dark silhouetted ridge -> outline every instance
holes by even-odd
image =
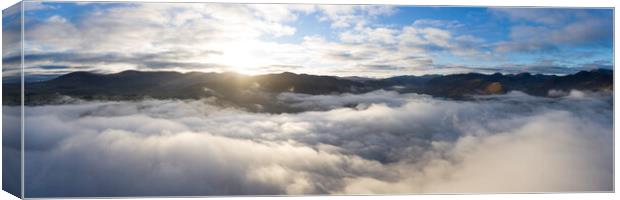
[[[123,100],[140,99],[145,97],[163,99],[196,99],[206,97],[215,97],[219,99],[239,103],[246,103],[259,102],[265,100],[258,94],[275,94],[286,92],[313,94],[362,93],[380,89],[397,91],[403,93],[417,93],[448,98],[459,98],[475,95],[500,94],[518,90],[531,95],[542,96],[547,96],[550,90],[590,90],[594,91],[613,90],[613,70],[597,69],[589,71],[582,71],[575,74],[563,76],[524,73],[504,75],[497,73],[491,75],[475,73],[445,75],[399,76],[382,79],[362,79],[292,73],[288,72],[273,74],[250,76],[234,73],[208,73],[194,72],[184,73],[164,71],[141,71],[131,70],[113,74],[101,74],[89,72],[74,72],[63,75],[51,80],[26,84],[25,99],[27,103],[38,104],[45,103],[59,95],[64,95],[82,99]],[[17,95],[7,93],[3,96]],[[12,87],[9,83],[4,87]]]

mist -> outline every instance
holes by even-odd
[[[213,99],[187,100],[95,101],[75,101],[71,104],[25,107],[25,197],[95,196],[208,195],[285,195],[308,194],[399,194],[446,193],[563,192],[613,191],[613,97],[611,93],[576,91],[557,93],[554,98],[536,97],[517,92],[500,95],[478,96],[466,101],[450,100],[421,95],[379,90],[363,94],[313,95],[282,93],[273,100],[305,111],[294,113],[261,113],[215,104]]]

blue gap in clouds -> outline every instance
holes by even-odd
[[[417,20],[427,19],[432,20],[457,21],[464,25],[456,29],[453,35],[473,35],[484,39],[488,42],[492,42],[506,39],[509,32],[509,21],[496,16],[483,7],[440,7],[418,6],[399,6],[397,13],[393,15],[380,17],[378,21],[382,23],[395,25],[399,27],[411,25]]]
[[[136,5],[133,3],[118,3],[98,2],[94,2],[86,4],[81,4],[69,2],[46,2],[40,3],[51,8],[46,9],[34,10],[28,10],[28,6],[34,6],[28,2],[25,2],[25,9],[27,10],[25,13],[26,23],[32,20],[36,21],[48,19],[50,17],[56,15],[60,16],[72,22],[76,22],[88,15],[100,10],[104,10],[115,7],[122,7],[132,5]]]
[[[315,12],[308,14],[301,12],[296,12],[297,18],[295,21],[293,21],[286,24],[293,27],[296,29],[295,34],[286,36],[275,37],[269,36],[264,36],[259,39],[267,41],[272,41],[281,43],[298,44],[302,42],[304,37],[309,36],[319,36],[323,38],[328,41],[333,41],[338,39],[338,34],[332,31],[330,25],[330,21],[326,20],[322,21],[318,21],[322,14]]]

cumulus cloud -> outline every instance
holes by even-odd
[[[272,20],[272,17],[264,15],[260,11],[269,8],[224,4],[171,4],[141,3],[139,4],[126,4],[101,10],[86,15],[78,21],[70,21],[61,16],[52,16],[42,21],[33,21],[26,32],[26,40],[30,42],[27,50],[36,52],[40,47],[48,47],[47,51],[57,51],[70,50],[84,52],[150,52],[155,46],[163,50],[171,50],[171,48],[195,47],[201,50],[200,45],[210,46],[209,43],[215,40],[230,39],[251,39],[265,35],[273,35],[277,36],[294,34],[294,28]]]
[[[343,44],[338,41],[329,41],[321,36],[311,36],[297,35],[303,40],[297,43],[279,42],[272,39],[296,35],[297,31],[294,22],[302,15],[313,15],[320,21],[327,21],[333,28],[353,26],[362,31],[379,16],[391,15],[396,12],[396,8],[390,6],[372,5],[293,5],[259,4],[161,4],[142,3],[138,4],[121,4],[108,7],[101,7],[78,18],[69,20],[67,16],[55,15],[44,18],[34,18],[27,23],[25,53],[32,58],[26,63],[26,67],[31,74],[59,74],[72,70],[77,67],[106,72],[117,72],[128,69],[194,71],[233,71],[250,74],[282,72],[282,68],[272,66],[300,66],[289,71],[300,73],[327,74],[343,75],[330,70],[338,66],[354,68],[359,65],[371,65],[380,62],[400,67],[419,66],[426,64],[406,59],[406,52],[396,51],[391,47],[382,47],[381,42],[393,43],[397,38],[391,35],[388,29],[377,29],[372,44]],[[329,55],[343,52],[348,52],[360,59],[350,59],[345,61]],[[40,66],[61,65],[66,69],[49,70]],[[169,52],[181,53],[183,55],[167,56]],[[392,75],[380,71],[376,74],[381,76]],[[385,59],[376,61],[378,53]],[[88,4],[89,8],[97,5]]]
[[[320,20],[329,20],[331,23],[331,27],[336,28],[346,28],[353,27],[357,29],[364,27],[369,23],[376,17],[381,16],[388,16],[393,14],[397,12],[395,7],[391,6],[383,5],[345,5],[347,6],[339,5],[320,5],[316,7],[322,12]]]
[[[197,4],[190,6],[186,4],[142,4],[124,4],[96,9],[98,12],[90,12],[77,19],[70,19],[66,16],[54,15],[44,18],[33,18],[26,27],[26,53],[30,58],[25,65],[29,74],[55,75],[77,70],[94,70],[102,72],[117,72],[130,69],[192,71],[233,71],[250,74],[283,72],[283,68],[274,66],[300,66],[292,69],[284,68],[290,72],[347,76],[363,74],[370,77],[382,77],[424,73],[437,66],[433,61],[439,53],[478,57],[483,56],[481,49],[484,40],[472,35],[456,33],[455,29],[464,27],[460,22],[425,19],[419,19],[408,25],[397,27],[379,23],[377,18],[398,13],[397,7],[377,5],[281,5],[259,4]],[[324,35],[305,35],[297,32],[297,20],[302,16],[315,16],[315,20],[328,22],[337,41]],[[302,41],[296,42],[280,42],[273,38],[296,37]],[[49,69],[44,67],[50,65],[67,67],[63,69]],[[170,52],[176,52],[175,56],[170,56]]]
[[[456,21],[428,20],[417,20],[412,24],[400,27],[390,27],[363,25],[339,33],[340,43],[323,42],[323,46],[329,47],[323,58],[330,58],[332,63],[339,63],[343,68],[330,71],[338,74],[349,71],[349,75],[364,74],[371,76],[380,77],[408,74],[443,73],[441,66],[434,62],[443,53],[461,56],[465,59],[487,57],[484,51],[484,40],[472,35],[456,33],[454,29],[461,27]],[[476,69],[472,66],[468,66],[470,71]]]
[[[425,193],[611,191],[612,185],[612,94],[581,92],[563,93],[554,98],[533,97],[517,92],[502,95],[482,96],[470,101],[455,101],[438,99],[422,95],[377,91],[364,94],[321,95],[317,96],[287,93],[282,94],[274,100],[307,110],[306,112],[274,114],[249,112],[232,108],[217,106],[210,100],[153,100],[110,102],[79,102],[71,104],[26,107],[26,197],[74,196],[196,195],[322,194],[400,194]]]
[[[401,7],[385,5],[323,5],[289,4],[224,4],[210,3],[182,4],[133,3],[111,4],[74,4],[88,10],[76,18],[58,11],[56,15],[47,15],[37,8],[54,9],[64,9],[61,4],[26,2],[26,7],[30,17],[25,26],[25,55],[47,55],[70,54],[77,57],[94,59],[76,63],[73,57],[51,57],[47,60],[30,61],[25,64],[27,73],[52,75],[78,70],[95,70],[105,72],[117,72],[130,69],[190,71],[233,71],[246,74],[279,73],[285,70],[298,73],[346,76],[386,77],[400,75],[439,73],[454,71],[475,71],[479,68],[493,68],[506,63],[516,65],[527,59],[515,58],[512,53],[535,53],[539,51],[564,51],[557,55],[545,55],[558,58],[585,49],[572,47],[596,47],[597,60],[605,59],[611,48],[611,13],[605,10],[545,9],[493,8],[479,18],[481,26],[466,26],[474,15],[463,20],[407,19],[405,12],[414,12]],[[498,17],[507,19],[508,39],[489,37],[485,33],[499,32],[503,35],[503,29],[483,24]],[[460,65],[469,69],[447,71],[444,65]],[[305,27],[308,23],[316,24],[318,32],[308,31]],[[402,17],[409,21],[395,23],[387,20],[396,17]],[[45,69],[50,65],[67,67],[64,69]],[[300,66],[293,68],[284,68],[275,66]],[[171,52],[179,52],[177,56],[169,56]],[[151,54],[158,57],[143,57]],[[570,63],[574,67],[581,63]]]
[[[296,29],[286,24],[286,19],[294,19],[298,12],[303,12],[305,6],[251,5],[217,4],[171,4],[142,3],[138,4],[122,4],[98,9],[94,12],[90,12],[77,19],[68,20],[65,16],[56,15],[45,18],[33,18],[28,24],[25,36],[25,54],[74,54],[95,56],[94,60],[87,60],[87,63],[97,62],[97,69],[116,72],[126,69],[147,68],[159,69],[164,67],[169,70],[197,70],[218,71],[207,68],[201,69],[202,66],[219,66],[232,65],[236,66],[249,64],[233,62],[232,55],[238,59],[242,53],[250,54],[257,49],[272,49],[264,47],[275,43],[261,42],[260,37],[275,38],[294,34]],[[71,59],[64,57],[49,57],[54,59],[49,61],[75,66]],[[104,62],[96,58],[107,57],[111,55],[120,59]],[[154,55],[143,62],[136,62],[143,59],[145,54]],[[255,44],[258,48],[246,50],[248,44]],[[169,52],[183,53],[183,55],[170,57]],[[35,67],[43,63],[29,63],[26,67]],[[277,6],[282,12],[278,14],[273,12]],[[265,63],[259,62],[252,64],[260,66]],[[97,6],[88,4],[89,8]]]

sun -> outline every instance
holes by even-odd
[[[221,65],[225,66],[228,71],[251,75],[257,74],[261,71],[261,67],[270,65],[270,61],[264,54],[260,49],[260,47],[251,45],[252,44],[231,44],[227,45],[227,47],[223,49],[221,54],[212,57],[211,62]]]

